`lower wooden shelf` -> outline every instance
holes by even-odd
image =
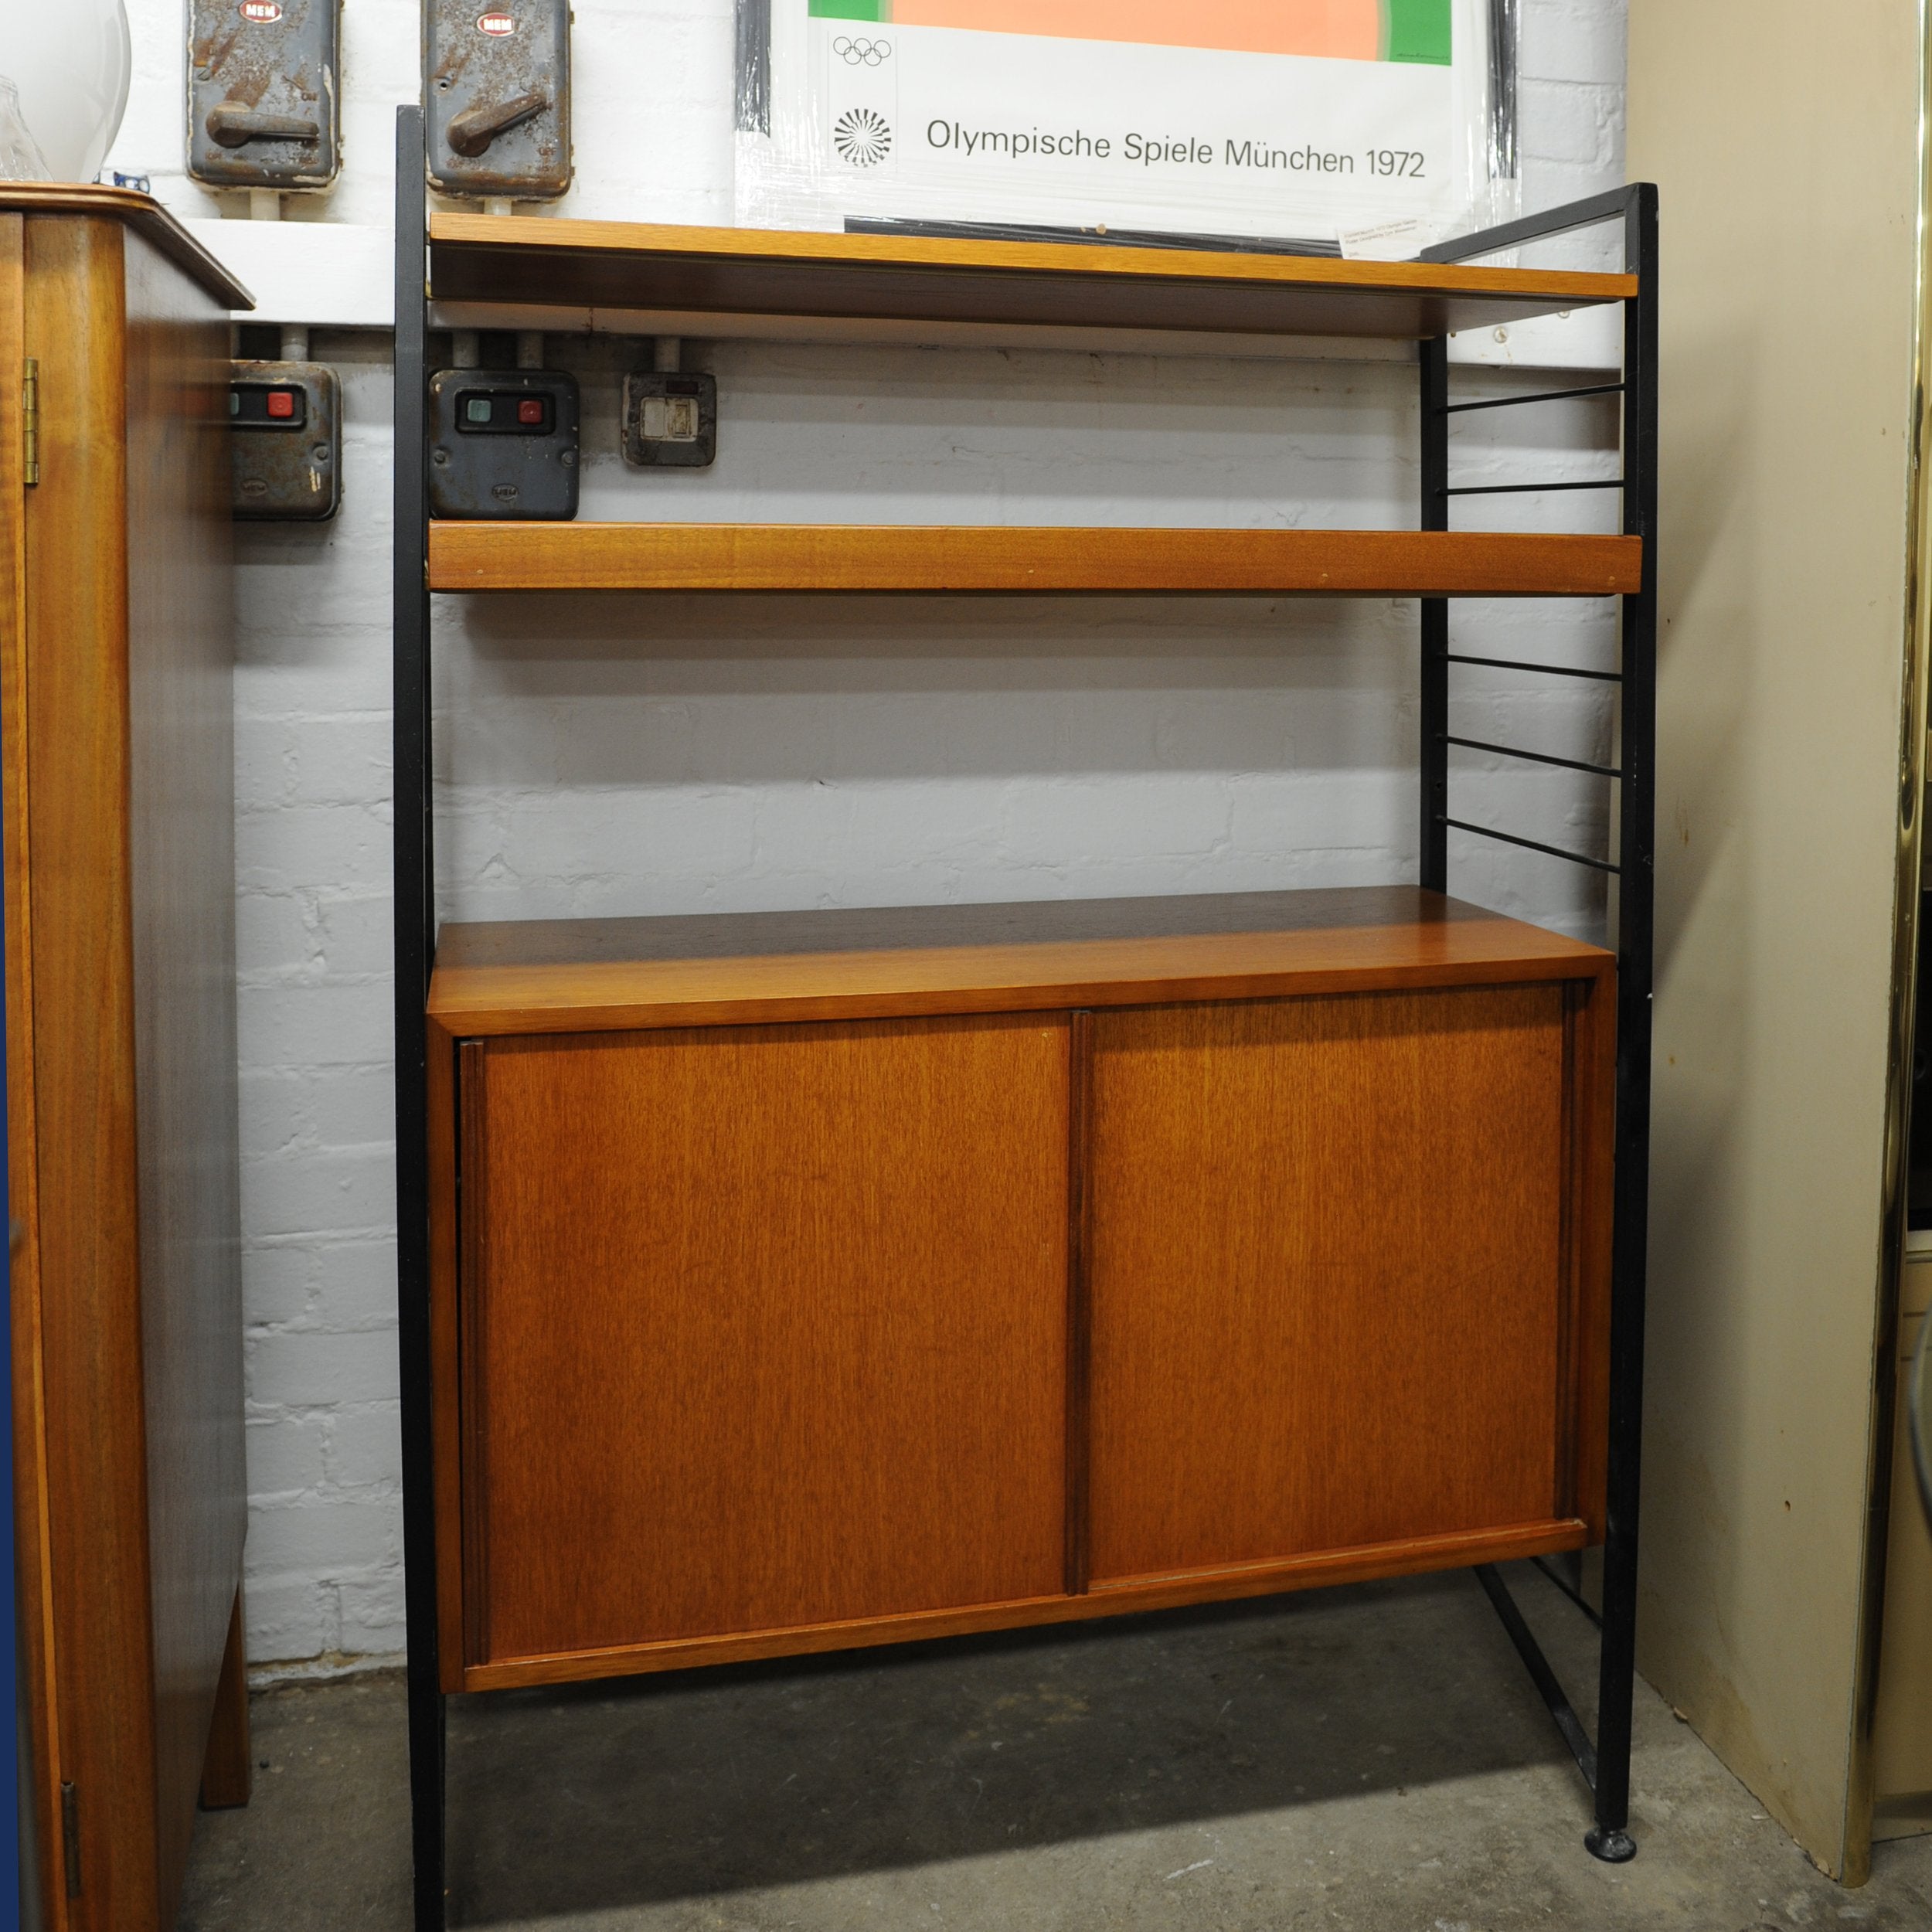
[[[436,1481],[445,1685],[481,1690],[1098,1616],[1576,1548],[1600,1536],[1604,1459],[1614,962],[1599,949],[1410,889],[445,929],[429,1002]]]
[[[1165,529],[498,522],[436,522],[429,535],[430,587],[444,592],[580,590],[688,592],[1535,597],[1594,597],[1635,594],[1643,587],[1642,540],[1634,536],[1459,532]]]

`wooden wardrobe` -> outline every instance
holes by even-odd
[[[174,1923],[197,1801],[245,1802],[248,1765],[240,1589],[246,1518],[238,1219],[228,382],[230,312],[249,298],[150,199],[124,191],[0,183],[0,762],[4,767],[5,934],[16,1543],[36,1858],[46,1932],[161,1932]]]

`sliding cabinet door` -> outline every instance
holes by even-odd
[[[1088,1291],[1091,1355],[1090,1575],[1097,1588],[1111,1581],[1273,1561],[1573,1517],[1572,1311],[1570,1028],[1564,988],[1549,985],[1149,1009],[1094,1018]]]
[[[1064,1588],[1069,1031],[1063,1019],[1024,1016],[498,1039],[466,1044],[460,1059],[465,1651],[471,1665],[614,1651],[683,1639],[789,1630],[1057,1595]]]

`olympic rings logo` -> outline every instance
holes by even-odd
[[[833,52],[849,65],[876,67],[891,57],[893,51],[892,43],[885,41],[841,36],[833,42]]]

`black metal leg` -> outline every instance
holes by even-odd
[[[424,131],[420,107],[403,107],[397,121],[393,584],[394,846],[399,1318],[414,1906],[416,1932],[442,1932],[445,1923],[445,1714],[438,1666],[430,1318],[426,1000],[435,938],[430,753],[430,606],[424,577],[427,537],[425,414],[427,335]]]
[[[1628,1828],[1634,1682],[1650,1125],[1655,863],[1655,668],[1658,553],[1658,196],[1654,186],[1631,189],[1626,219],[1628,266],[1638,275],[1639,295],[1626,306],[1624,471],[1626,532],[1644,538],[1644,590],[1624,600],[1623,618],[1622,808],[1618,907],[1619,1031],[1607,1504],[1599,1740],[1601,1763],[1596,1826],[1586,1841],[1594,1856],[1615,1863],[1635,1855]]]

